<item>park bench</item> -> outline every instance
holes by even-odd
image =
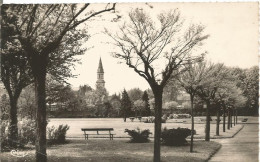
[[[112,131],[115,129],[111,128],[81,128],[82,131],[84,131],[85,140],[88,140],[89,135],[109,135],[110,140],[113,140],[113,136],[116,135],[111,132]],[[91,133],[92,132],[97,132],[95,133]],[[102,132],[101,134],[99,133]],[[89,131],[90,133],[88,133]]]

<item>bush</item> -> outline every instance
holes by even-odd
[[[60,125],[58,126],[60,127],[56,128],[53,126],[47,129],[48,139],[48,143],[51,144],[62,144],[66,143],[65,137],[66,139],[66,133],[69,128],[69,126],[67,125]]]
[[[36,124],[35,120],[32,120],[27,118],[23,118],[18,124],[19,136],[20,143],[24,145],[29,144],[27,143],[35,144],[36,136]]]
[[[161,134],[162,142],[166,145],[175,146],[179,146],[183,145],[187,143],[186,139],[190,134],[191,136],[191,130],[187,128],[183,128],[171,129],[164,128]],[[193,132],[196,133],[196,131]]]
[[[1,151],[9,150],[8,134],[8,128],[9,124],[8,121],[4,120],[2,120],[1,123]]]
[[[142,131],[138,128],[135,130],[131,130],[125,129],[125,132],[129,133],[127,134],[131,136],[131,138],[130,142],[137,143],[144,143],[149,141],[149,139],[148,139],[150,134],[152,134],[149,129],[146,129]]]
[[[18,148],[22,148],[26,145],[30,143],[33,144],[35,143],[36,135],[36,125],[35,121],[27,118],[23,118],[22,120],[18,121],[18,137],[17,146]],[[12,149],[10,143],[11,145],[11,141],[8,138],[10,124],[9,121],[5,120],[4,119],[1,123],[1,151],[7,151],[11,149]]]

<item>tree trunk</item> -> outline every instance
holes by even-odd
[[[206,120],[205,135],[205,141],[210,141],[210,103],[208,100],[207,103],[206,102],[207,105],[206,116]]]
[[[158,87],[154,92],[155,100],[155,121],[154,138],[154,157],[153,161],[156,162],[160,162],[160,147],[161,131],[162,114],[162,92],[163,92],[162,88]]]
[[[36,161],[39,162],[45,162],[47,161],[46,144],[46,128],[47,124],[46,117],[46,96],[45,87],[46,73],[42,72],[38,72],[40,73],[35,77],[35,84],[36,104],[36,133],[36,144],[35,142],[36,148]]]
[[[223,132],[225,132],[226,122],[226,118],[225,113],[226,115],[226,109],[224,105],[223,108]]]
[[[227,127],[228,126],[227,128],[229,131],[230,127],[230,109],[228,107],[228,123]]]
[[[232,128],[232,117],[233,113],[232,115],[232,110],[230,108],[230,128]]]
[[[236,111],[236,124],[237,124],[238,112],[237,108]]]
[[[235,109],[233,109],[233,123],[235,127],[235,117],[236,117],[235,113]]]
[[[126,122],[126,113],[124,113],[124,122]]]
[[[220,116],[220,108],[218,107],[217,111],[217,115],[216,128],[216,136],[219,136],[219,130]]]
[[[9,95],[10,99],[10,119],[9,134],[8,133],[9,139],[9,143],[11,147],[16,148],[18,143],[19,143],[18,140],[18,128],[17,123],[18,125],[17,114],[17,105],[18,97],[10,97]]]
[[[193,101],[194,97],[191,93],[190,95],[191,105],[191,139],[190,148],[190,152],[193,152],[193,139],[194,133],[193,135],[194,131],[194,120],[193,105]]]

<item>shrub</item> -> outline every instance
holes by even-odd
[[[135,130],[131,130],[125,129],[125,132],[129,133],[127,134],[131,136],[131,138],[130,142],[137,143],[144,143],[149,141],[149,139],[148,139],[150,134],[152,134],[149,129],[142,130],[142,131],[138,128]]]
[[[47,129],[48,137],[48,143],[51,144],[63,144],[67,141],[65,140],[66,136],[66,133],[69,128],[69,126],[67,125],[60,125],[58,126],[60,127],[56,128],[53,126]]]
[[[36,135],[36,125],[35,121],[27,118],[23,118],[22,120],[18,121],[18,137],[17,146],[18,148],[22,148],[26,145],[30,143],[33,144],[35,143]],[[12,149],[10,144],[11,144],[10,140],[8,138],[10,124],[9,121],[5,120],[4,119],[1,123],[1,151],[7,151],[11,149]]]
[[[24,145],[29,144],[27,143],[35,144],[36,136],[36,124],[35,120],[32,120],[27,118],[23,118],[18,124],[19,135],[19,139],[20,143]]]
[[[166,145],[175,146],[179,146],[183,145],[187,143],[186,139],[190,134],[191,136],[191,130],[187,128],[183,128],[171,129],[164,128],[161,134],[162,142]],[[193,132],[196,133],[196,131]]]
[[[8,121],[4,120],[2,120],[1,123],[1,151],[9,150],[8,134],[8,128],[9,124]]]

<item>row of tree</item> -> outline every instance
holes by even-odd
[[[104,117],[145,116],[149,116],[150,114],[149,98],[147,92],[143,92],[138,88],[130,89],[128,92],[124,90],[121,95],[120,93],[109,96],[106,90],[99,89],[95,90],[87,85],[80,86],[78,91],[73,90],[70,86],[63,83],[60,83],[54,80],[52,76],[48,75],[46,82],[46,94],[47,110],[50,116],[55,117],[55,114],[57,117]],[[25,117],[30,117],[31,119],[35,119],[35,106],[34,85],[32,84],[23,89],[17,103],[18,117],[22,118]],[[1,101],[3,106],[1,107],[2,113],[2,120],[9,119],[10,105],[9,97],[3,94]],[[129,103],[129,109],[121,106],[126,95]],[[78,113],[81,116],[77,116]],[[70,114],[70,116],[65,115]],[[82,114],[84,111],[84,115]]]
[[[95,90],[91,88],[91,87],[87,85],[84,85],[79,87],[78,93],[78,97],[82,99],[83,108],[77,111],[86,111],[90,109],[94,108],[94,111],[88,113],[90,113],[89,115],[100,117],[123,117],[125,118],[131,116],[148,116],[152,113],[150,113],[149,97],[146,91],[144,91],[144,92],[138,88],[134,88],[127,91],[125,90],[120,94],[114,94],[111,96],[109,96],[106,90],[98,89]]]
[[[204,61],[204,56],[207,52],[196,53],[197,50],[209,36],[204,34],[204,26],[200,25],[192,25],[186,30],[184,30],[183,19],[182,21],[178,10],[171,11],[166,13],[159,14],[157,18],[159,23],[158,26],[143,9],[136,9],[129,13],[129,21],[120,26],[120,32],[113,34],[107,31],[107,33],[112,39],[120,51],[114,52],[114,57],[122,60],[140,76],[144,78],[150,86],[154,96],[155,106],[155,121],[154,144],[154,162],[160,162],[160,146],[162,117],[163,93],[169,82],[172,82],[173,87],[180,86],[190,95],[191,106],[192,124],[191,144],[190,151],[193,152],[193,136],[194,124],[193,111],[194,99],[198,98],[206,103],[206,117],[205,138],[206,142],[210,140],[210,120],[211,108],[214,102],[225,109],[227,106],[235,108],[237,104],[240,105],[245,100],[239,85],[238,76],[229,70],[222,64],[212,64]],[[258,70],[256,70],[255,81],[249,83],[253,88],[252,91],[254,92],[258,91],[258,84],[251,84],[256,82],[258,77]],[[258,102],[254,102],[250,104],[256,104],[258,109]],[[219,118],[219,109],[218,111],[218,120]],[[254,93],[258,97],[258,94]],[[247,93],[246,89],[244,92]]]
[[[191,145],[190,151],[193,152],[193,141],[194,119],[193,109],[194,105],[194,99],[197,97],[205,102],[206,110],[206,119],[205,140],[208,141],[210,140],[210,123],[211,109],[213,104],[218,105],[215,107],[217,110],[217,129],[218,125],[220,116],[220,108],[222,108],[224,113],[223,114],[223,118],[225,118],[225,112],[227,107],[231,108],[236,108],[239,106],[243,106],[245,99],[240,88],[236,86],[237,76],[229,69],[222,64],[215,64],[204,62],[195,62],[197,63],[190,64],[186,66],[186,71],[181,74],[176,78],[180,86],[190,95],[191,107],[192,124]],[[217,135],[219,135],[219,130],[217,130]],[[228,109],[228,110],[230,114],[230,109]]]

